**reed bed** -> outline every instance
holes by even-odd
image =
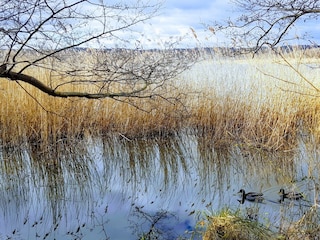
[[[304,53],[287,55],[285,59],[274,55],[265,55],[254,58],[227,59],[204,61],[202,65],[198,65],[198,71],[193,70],[191,77],[200,84],[199,91],[201,95],[192,106],[192,118],[189,125],[199,134],[208,136],[218,145],[222,146],[236,144],[246,148],[260,148],[271,151],[280,150],[290,151],[294,149],[297,143],[297,139],[302,136],[310,136],[315,137],[319,140],[319,111],[320,101],[318,90],[314,87],[319,86],[318,76],[320,72],[318,68],[319,63],[315,58],[307,57],[303,58]],[[198,72],[206,72],[205,76],[195,74]],[[316,68],[310,68],[311,64]],[[307,81],[312,82],[313,87]],[[288,63],[293,65],[288,67]]]
[[[121,101],[110,99],[97,100],[83,99],[67,99],[50,97],[34,88],[23,84],[23,89],[14,82],[1,79],[0,96],[1,101],[0,112],[0,138],[3,146],[16,146],[25,143],[31,143],[35,145],[50,145],[60,140],[67,139],[71,140],[81,138],[87,135],[100,137],[101,136],[113,135],[130,140],[136,138],[148,138],[148,137],[169,135],[177,131],[181,121],[181,117],[185,115],[180,108],[181,104],[173,104],[165,99],[157,99],[146,101],[139,99],[120,99]],[[46,75],[35,76],[41,79],[45,79]]]
[[[95,100],[81,99],[61,99],[48,96],[30,86],[22,85],[25,91],[16,82],[0,79],[0,138],[3,146],[14,146],[26,143],[49,145],[62,139],[75,139],[88,135],[97,137],[111,135],[116,136],[130,140],[138,138],[169,137],[186,129],[193,134],[209,137],[217,147],[238,144],[247,148],[262,148],[268,150],[292,150],[295,146],[300,135],[311,134],[320,141],[320,130],[319,126],[320,114],[320,100],[317,89],[313,87],[293,69],[297,70],[317,87],[320,71],[320,64],[314,54],[296,51],[285,58],[293,66],[289,67],[282,57],[270,54],[261,55],[254,58],[246,57],[230,58],[219,56],[207,56],[200,62],[174,80],[174,87],[165,89],[167,96],[180,96],[176,101],[169,101],[163,98],[145,99],[125,99],[126,103],[112,99]],[[45,80],[51,78],[50,73],[44,70],[34,69],[29,73],[38,78]]]

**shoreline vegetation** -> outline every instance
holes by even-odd
[[[204,228],[202,240],[234,239],[244,240],[257,239],[275,240],[286,239],[290,239],[294,240],[299,239],[316,239],[319,234],[319,224],[318,226],[319,217],[316,206],[312,206],[301,218],[293,222],[289,222],[284,218],[280,220],[280,226],[276,229],[270,224],[262,224],[258,221],[251,218],[252,216],[243,213],[239,210],[233,210],[226,208],[215,214],[206,217],[206,219],[199,222],[198,227],[200,230]],[[247,211],[252,211],[252,209],[248,207]]]
[[[163,90],[168,98],[138,99],[105,99],[101,100],[56,98],[48,96],[37,89],[22,83],[20,87],[16,82],[5,79],[0,79],[0,142],[3,147],[14,147],[25,143],[48,146],[62,139],[72,140],[88,135],[92,137],[116,136],[128,140],[167,137],[186,132],[210,139],[217,148],[237,144],[245,148],[257,148],[269,151],[290,151],[294,149],[299,137],[311,134],[319,143],[320,137],[320,128],[318,124],[320,120],[320,101],[318,90],[320,70],[319,50],[315,49],[298,49],[286,53],[281,57],[271,53],[263,53],[254,57],[246,56],[228,57],[203,53],[202,59],[188,70],[175,79]],[[52,77],[50,71],[34,68],[28,73],[43,81]]]
[[[149,99],[136,98],[128,99],[82,99],[56,98],[45,94],[33,87],[5,79],[0,79],[0,149],[33,147],[39,155],[51,148],[59,152],[61,141],[69,146],[84,137],[99,138],[109,137],[128,141],[158,138],[173,138],[182,134],[188,134],[204,139],[208,146],[223,149],[234,145],[246,150],[278,151],[290,154],[297,149],[299,139],[311,138],[314,144],[320,143],[320,108],[319,85],[320,69],[319,51],[316,47],[309,49],[297,49],[278,55],[268,52],[257,54],[254,58],[248,55],[226,56],[204,52],[200,61],[171,81],[161,92],[161,97]],[[317,208],[315,204],[302,218],[290,223],[283,220],[283,228],[276,233],[258,222],[225,208],[216,215],[212,214],[199,223],[204,239],[258,239],[291,239],[296,239],[300,236],[309,238],[319,233]],[[29,74],[43,81],[55,78],[59,81],[63,81],[63,76],[55,76],[48,70],[35,68],[30,70]],[[49,175],[57,172],[56,159],[45,162]],[[70,91],[84,90],[75,84]]]

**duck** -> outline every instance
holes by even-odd
[[[243,204],[245,200],[253,202],[262,202],[264,200],[263,195],[263,193],[251,192],[246,193],[244,189],[239,189],[241,190],[237,193],[241,193],[242,195],[242,196],[241,200],[238,201],[242,204]]]
[[[289,192],[285,193],[285,191],[282,187],[279,192],[279,193],[281,196],[281,201],[284,201],[284,197],[285,198],[293,200],[298,200],[303,198],[303,194],[301,193]]]

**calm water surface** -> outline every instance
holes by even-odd
[[[83,139],[76,142],[60,141],[52,147],[43,149],[37,146],[26,146],[19,149],[2,149],[0,153],[0,239],[138,239],[145,235],[151,236],[151,239],[200,239],[195,227],[198,220],[225,207],[249,212],[264,222],[269,221],[277,228],[287,219],[299,218],[304,211],[311,206],[318,197],[314,187],[318,184],[319,170],[319,152],[313,145],[301,141],[297,149],[280,154],[244,150],[235,144],[224,149],[216,150],[210,140],[187,135],[183,135],[170,139],[129,141],[117,138],[107,140],[97,139]],[[267,200],[261,204],[246,202],[240,205],[238,192],[240,188],[263,192]],[[302,191],[305,197],[304,201],[279,203],[278,190],[282,187]]]

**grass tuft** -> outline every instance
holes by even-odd
[[[203,236],[203,240],[216,240],[220,239],[237,240],[248,240],[257,239],[261,240],[266,239],[275,239],[271,236],[273,235],[271,231],[260,224],[258,222],[247,219],[241,216],[239,211],[232,211],[229,209],[222,209],[218,214],[211,216],[207,216],[207,226],[205,232]]]

